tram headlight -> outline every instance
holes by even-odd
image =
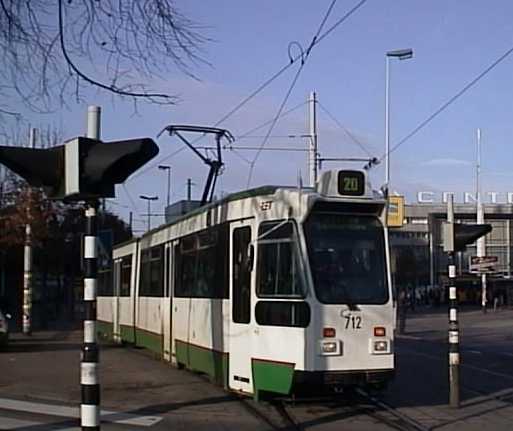
[[[320,343],[320,354],[323,355],[341,355],[342,353],[341,343],[340,340],[335,340],[332,339],[328,340],[321,340]]]
[[[371,340],[371,353],[374,354],[390,354],[391,352],[391,344],[389,340]]]

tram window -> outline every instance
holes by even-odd
[[[296,239],[295,228],[292,222],[265,222],[260,225],[259,230],[258,253],[257,266],[258,283],[257,281],[257,295],[263,297],[300,297],[304,296],[303,286],[300,271],[299,256]]]
[[[176,262],[175,281],[175,297],[228,298],[228,243],[227,239],[228,231],[228,226],[219,226],[214,228],[193,234],[181,239],[179,244],[175,249]]]
[[[120,296],[125,297],[130,296],[131,284],[132,257],[132,255],[128,255],[130,256],[123,257],[121,261],[120,287]]]
[[[234,230],[233,235],[233,254],[232,259],[233,263],[232,272],[233,294],[232,309],[232,318],[234,323],[250,323],[251,298],[250,291],[251,283],[251,274],[250,261],[248,253],[248,249],[251,239],[251,227],[242,227]]]
[[[163,296],[163,249],[163,245],[146,249],[141,251],[141,265],[140,288],[139,296],[154,297],[159,297]]]
[[[306,327],[309,325],[311,316],[309,304],[305,302],[264,301],[259,301],[256,306],[255,313],[256,320],[259,325],[266,326]]]
[[[105,267],[100,267],[97,274],[98,292],[98,296],[113,296],[113,286],[112,269],[109,265]]]
[[[319,213],[313,212],[308,218],[304,226],[309,255],[310,266],[317,298],[323,303],[330,304],[384,304],[389,300],[386,272],[386,260],[383,227],[377,217],[329,213]]]

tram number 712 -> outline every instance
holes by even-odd
[[[353,329],[353,330],[357,329],[361,329],[361,324],[362,320],[361,316],[350,315],[347,315],[343,316],[345,319],[345,329]]]

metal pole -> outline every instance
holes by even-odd
[[[390,100],[389,92],[390,88],[390,58],[386,55],[386,73],[385,96],[385,186],[388,192],[389,189],[390,175],[389,155],[390,149],[390,120],[389,118]]]
[[[191,201],[192,183],[192,179],[189,178],[187,181],[187,200],[190,201]]]
[[[24,277],[23,300],[23,334],[27,335],[31,335],[32,326],[31,323],[32,299],[32,243],[31,226],[28,222],[25,226],[24,264]],[[31,203],[29,197],[27,212],[30,218],[30,207]]]
[[[435,227],[435,223],[433,218],[429,218],[429,248],[430,270],[430,285],[432,289],[435,283],[435,256],[434,235],[433,230]]]
[[[81,365],[81,391],[82,395],[81,410],[81,426],[83,431],[95,431],[100,429],[100,391],[99,368],[99,350],[97,342],[96,302],[97,294],[97,226],[96,213],[98,205],[97,200],[87,204],[85,212],[86,220],[86,230],[84,240],[84,307],[85,311],[84,324],[84,342],[82,346]]]
[[[32,270],[33,257],[32,244],[32,231],[31,227],[32,205],[32,191],[29,186],[28,191],[27,208],[26,210],[28,222],[25,226],[24,262],[24,274],[23,297],[23,317],[22,321],[23,327],[23,333],[26,335],[31,335],[32,329],[32,281],[33,277]],[[37,130],[31,127],[29,139],[31,148],[36,148],[36,134]]]
[[[93,139],[100,139],[101,133],[100,134],[101,128],[101,107],[92,105],[88,107],[87,124],[87,132],[86,137]]]
[[[317,170],[317,132],[316,109],[316,94],[313,90],[310,94],[309,103],[309,132],[310,136],[309,143],[309,155],[308,159],[310,178],[310,186],[315,187],[317,180],[318,173]]]
[[[481,131],[478,127],[477,132],[477,151],[476,174],[476,190],[477,214],[476,216],[478,225],[484,223],[484,208],[482,203],[480,185],[480,178],[481,152]],[[487,309],[487,274],[481,274],[481,281],[482,285],[481,296],[481,305],[483,313],[486,313]],[[477,240],[477,256],[482,257],[486,256],[486,246],[485,237],[483,236]]]
[[[458,408],[460,403],[459,384],[459,342],[458,311],[457,289],[455,283],[456,271],[454,259],[455,253],[453,250],[448,253],[449,263],[448,267],[449,279],[449,396],[450,406]],[[453,195],[448,195],[447,208],[447,219],[448,223],[454,223],[454,218]]]
[[[168,168],[167,171],[168,171],[167,184],[167,194],[166,207],[169,207],[170,203],[170,195],[171,177],[171,168]]]
[[[510,278],[511,274],[511,223],[510,219],[506,219],[506,228],[507,232],[506,239],[506,252],[507,272],[507,277]]]
[[[151,208],[151,200],[149,199],[147,199],[148,205],[148,209],[147,207],[148,212],[147,217],[148,217],[147,226],[147,230],[150,231],[151,229],[151,214],[150,216]]]
[[[101,106],[90,105],[88,108],[87,121],[87,132],[86,137],[89,138],[99,140],[101,139]],[[104,197],[101,201],[101,207],[103,212],[105,212],[106,206],[106,200]]]

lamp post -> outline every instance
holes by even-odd
[[[148,231],[151,230],[151,201],[156,200],[158,200],[158,196],[152,196],[140,195],[139,197],[142,199],[147,201],[148,205],[148,211],[147,215],[148,219]]]
[[[170,183],[171,185],[170,179],[171,167],[168,165],[159,165],[158,168],[160,170],[167,171],[167,195],[166,206],[167,208],[170,204]]]
[[[400,60],[406,60],[413,57],[413,50],[409,48],[408,49],[404,49],[389,51],[386,54],[386,74],[385,113],[385,183],[386,191],[388,196],[390,177],[390,166],[389,162],[390,142],[390,121],[389,117],[390,99],[389,95],[390,91],[390,58],[396,58]]]

